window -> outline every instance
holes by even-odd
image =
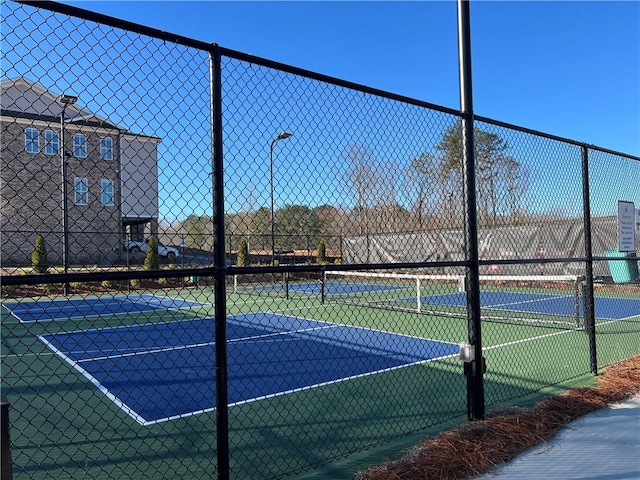
[[[57,132],[50,130],[45,130],[45,153],[49,155],[54,155],[58,154],[59,145],[59,141]]]
[[[25,128],[25,148],[26,152],[31,153],[39,153],[39,131],[34,128]]]
[[[73,153],[74,157],[79,158],[83,158],[87,157],[87,151],[86,136],[82,134],[73,134]]]
[[[101,179],[101,202],[103,206],[115,206],[114,197],[114,190],[113,183],[111,180]]]
[[[74,181],[75,187],[75,205],[88,205],[88,179],[86,178],[75,177]]]
[[[100,143],[101,153],[101,158],[104,160],[113,160],[113,141],[111,137],[106,137],[101,139],[101,145]]]

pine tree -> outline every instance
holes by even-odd
[[[151,236],[148,241],[146,255],[144,261],[143,268],[146,270],[159,270],[159,263],[158,244],[156,238],[153,236]]]
[[[323,240],[321,240],[318,245],[317,250],[317,263],[320,264],[325,264],[327,263],[326,254],[326,242]]]
[[[250,257],[248,249],[248,243],[246,239],[242,238],[239,243],[237,253],[237,266],[249,266],[250,262]]]
[[[46,273],[49,267],[49,265],[44,237],[40,234],[37,234],[35,241],[35,248],[32,254],[32,264],[33,270],[37,273]]]

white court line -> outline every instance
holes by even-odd
[[[150,349],[142,349],[130,351],[116,349],[111,350],[116,352],[120,351],[126,353],[121,353],[88,358],[83,358],[76,361],[79,363],[84,363],[101,360],[108,360],[138,356],[162,353],[172,351],[176,351],[194,348],[202,348],[210,346],[215,346],[216,341],[205,342],[182,345],[167,346]],[[290,331],[275,332],[267,334],[228,340],[227,344],[236,343],[243,343],[249,341],[263,340],[266,338],[282,337],[288,335],[310,332],[324,329],[335,328],[326,326],[324,327],[318,327],[294,330]],[[81,350],[79,351],[69,351],[68,354],[88,353],[92,350]],[[94,350],[97,352],[104,352],[104,350]],[[189,322],[192,320],[182,320],[181,321]]]
[[[92,375],[84,369],[76,362],[68,357],[61,351],[48,342],[44,337],[40,336],[38,338],[49,348],[56,354],[59,356],[74,369],[78,371],[83,376],[89,380],[94,386],[117,405],[122,410],[140,424],[145,425],[146,420],[120,400],[105,387]]]
[[[33,323],[38,322],[61,321],[98,318],[102,317],[144,313],[161,310],[172,311],[191,308],[211,307],[213,304],[184,299],[179,297],[159,296],[152,294],[120,294],[107,298],[107,302],[100,304],[99,301],[105,297],[95,296],[85,298],[81,297],[71,298],[66,301],[56,300],[46,300],[51,304],[49,308],[57,314],[66,314],[66,316],[50,316],[42,320],[25,320],[9,308],[12,305],[25,305],[19,302],[13,303],[8,306],[3,302],[2,306],[21,323]],[[133,304],[143,303],[148,307],[140,310],[128,310],[111,312],[106,310],[110,305],[122,305],[126,302]],[[79,310],[86,306],[81,302],[98,301],[96,305],[104,306],[104,312],[97,312],[93,310],[83,313]],[[37,307],[38,300],[30,302],[37,306],[22,311],[29,314],[38,313],[47,314],[48,307]],[[168,306],[166,300],[171,303],[182,302],[181,306]],[[61,307],[53,309],[57,302]],[[77,304],[70,303],[75,301]]]

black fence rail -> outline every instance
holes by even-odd
[[[3,54],[0,219],[1,246],[2,478],[303,478],[325,468],[345,479],[369,465],[377,452],[399,451],[412,439],[481,416],[485,408],[530,403],[553,388],[561,389],[611,363],[640,354],[640,291],[635,216],[640,204],[640,158],[477,116],[474,122],[475,172],[463,171],[462,115],[457,111],[56,3],[3,2],[0,41]],[[482,323],[482,392],[467,381],[473,364],[469,317],[478,314]],[[479,274],[470,276],[469,223],[476,224]],[[465,180],[476,182],[476,211],[465,208]],[[480,311],[471,307],[469,282],[479,285]]]

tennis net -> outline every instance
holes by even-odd
[[[323,277],[321,294],[324,301],[437,315],[467,318],[467,295],[464,275],[424,275],[389,272],[327,271]],[[526,276],[480,275],[480,288],[481,315],[483,320],[532,323],[546,325],[558,325],[569,328],[580,328],[582,315],[581,289],[582,277],[569,275],[553,276],[538,275]]]

